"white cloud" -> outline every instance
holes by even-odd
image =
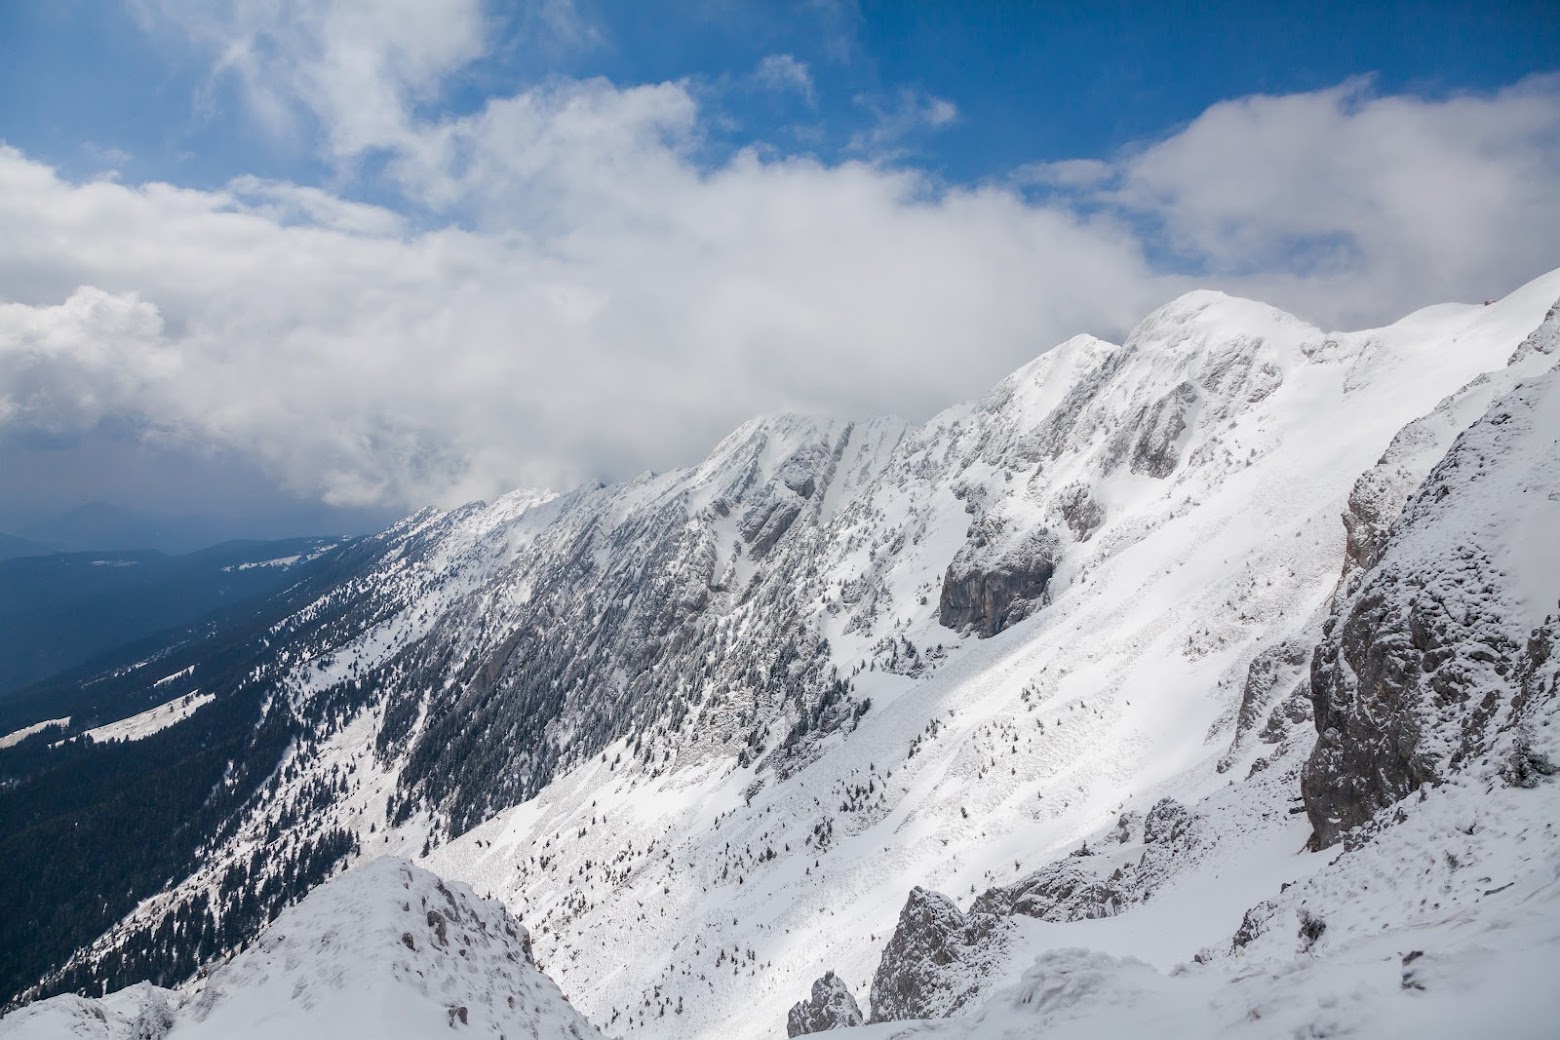
[[[1097,188],[1113,177],[1114,169],[1110,162],[1099,159],[1072,159],[1028,164],[1015,171],[1011,179],[1017,185],[1067,189]]]
[[[302,134],[301,116],[321,129],[328,154],[341,161],[371,150],[393,148],[403,143],[414,108],[435,98],[447,77],[485,52],[484,21],[481,0],[242,0],[227,5],[196,0],[136,0],[144,22],[154,28],[179,32],[216,54],[214,76],[235,78],[251,111],[275,133]],[[548,3],[540,13],[543,20],[568,25],[570,4]]]
[[[226,188],[246,211],[262,215],[280,224],[311,224],[335,230],[372,235],[397,235],[405,228],[405,220],[401,215],[380,207],[347,201],[318,188],[246,175],[230,181]]]
[[[810,104],[816,103],[815,87],[807,65],[790,54],[772,54],[763,58],[755,69],[754,78],[759,85],[774,91],[790,91],[799,94]]]
[[[91,287],[77,288],[61,305],[36,307],[15,303],[0,303],[0,427],[30,435],[71,436],[90,430],[110,416],[143,411],[164,388],[177,382],[178,356],[164,343],[162,322],[155,308],[132,293],[113,295]]]
[[[697,136],[697,106],[684,85],[662,84],[619,89],[602,79],[553,82],[509,97],[490,100],[480,112],[423,127],[409,139],[388,170],[407,194],[433,209],[478,217],[485,225],[560,233],[583,219],[662,222],[667,193],[676,192],[693,172],[684,155]]]
[[[226,193],[185,192],[165,185],[72,184],[15,152],[0,152],[0,279],[23,301],[8,317],[24,324],[84,283],[154,305],[166,329],[147,343],[106,334],[90,341],[127,362],[148,350],[179,362],[111,397],[118,413],[254,457],[293,487],[345,504],[451,502],[525,484],[554,484],[687,463],[752,414],[791,406],[849,416],[896,410],[926,415],[958,394],[978,394],[995,378],[1079,326],[1116,330],[1171,290],[1154,285],[1127,234],[1025,206],[1011,194],[987,189],[932,198],[918,177],[857,164],[830,168],[807,160],[767,163],[747,154],[713,175],[700,173],[651,136],[660,172],[583,197],[537,174],[563,211],[541,230],[438,230],[405,237],[281,222]],[[68,352],[44,373],[54,394],[68,395],[79,380]],[[596,143],[589,129],[554,127],[542,136]],[[89,375],[101,365],[81,336],[79,366]],[[498,212],[507,181],[480,182]],[[528,179],[517,186],[529,206],[536,188]],[[587,105],[584,123],[606,118]]]
[[[924,91],[906,88],[901,90],[886,104],[883,99],[865,95],[855,98],[856,104],[873,117],[873,125],[854,134],[848,146],[850,151],[882,157],[891,157],[901,154],[901,145],[906,138],[918,132],[946,127],[958,118],[958,108],[952,101],[932,95]]]
[[[1103,199],[1164,222],[1172,244],[1218,273],[1273,272],[1297,265],[1333,279],[1348,298],[1340,315],[1346,320],[1379,312],[1381,300],[1491,295],[1509,288],[1513,279],[1560,263],[1560,100],[1560,76],[1534,78],[1491,95],[1428,100],[1411,96],[1376,96],[1367,80],[1302,95],[1248,97],[1214,105],[1184,130],[1115,164],[1120,186],[1107,188]]]
[[[454,119],[422,117],[416,101],[482,45],[476,7],[450,31],[387,28],[355,6],[344,16],[296,3],[239,5],[253,94],[321,121],[327,154],[348,162],[366,148],[387,152],[387,182],[443,227],[414,231],[395,213],[315,188],[240,177],[223,192],[68,180],[13,150],[0,149],[0,285],[14,302],[0,309],[0,430],[78,430],[108,419],[250,457],[293,489],[340,504],[453,502],[527,484],[560,485],[692,462],[723,433],[754,414],[790,407],[856,417],[892,411],[918,417],[983,390],[1012,368],[1079,330],[1116,337],[1152,307],[1196,284],[1272,299],[1320,323],[1351,326],[1388,320],[1426,302],[1497,295],[1560,261],[1560,80],[1536,79],[1491,96],[1430,100],[1372,95],[1366,86],[1223,103],[1168,138],[1115,155],[1028,169],[1016,185],[950,189],[882,158],[913,128],[935,128],[957,117],[951,102],[909,93],[881,111],[877,139],[860,143],[874,161],[837,163],[743,152],[713,170],[695,163],[703,118],[687,84],[619,87],[602,80],[546,82]],[[1147,259],[1169,243],[1216,274],[1200,279],[1158,269]],[[308,15],[285,32],[254,12]],[[380,56],[356,54],[351,39],[380,39]],[[313,33],[293,51],[289,33]]]

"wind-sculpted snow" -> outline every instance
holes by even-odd
[[[1560,296],[1555,274],[1490,307],[1435,307],[1385,329],[1332,335],[1258,303],[1196,292],[1153,313],[1120,346],[1081,336],[1044,353],[986,395],[919,424],[774,417],[742,426],[698,466],[637,480],[418,515],[372,541],[373,559],[350,580],[267,635],[283,672],[273,710],[294,713],[306,734],[200,864],[83,957],[88,961],[230,878],[266,880],[254,850],[346,831],[365,853],[414,855],[496,897],[526,920],[543,963],[613,1035],[740,1038],[772,1035],[819,975],[872,979],[915,887],[936,928],[905,939],[906,970],[885,981],[885,1014],[979,1014],[1048,950],[1057,950],[1022,991],[1054,1021],[1084,1021],[1120,993],[1242,1021],[1251,985],[1221,1005],[1207,980],[1231,960],[1268,957],[1267,943],[1299,943],[1300,908],[1326,919],[1317,952],[1367,929],[1293,901],[1323,857],[1299,852],[1311,830],[1298,799],[1300,768],[1315,738],[1303,693],[1304,662],[1335,602],[1347,603],[1393,555],[1397,515],[1457,435],[1510,385],[1504,366]],[[1550,756],[1536,721],[1488,752],[1541,798]],[[1271,900],[1278,923],[1235,954],[1230,943],[1251,908]],[[1512,666],[1541,691],[1548,674],[1524,627]],[[1549,357],[1531,349],[1511,380]]]

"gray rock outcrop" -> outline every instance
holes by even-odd
[[[790,1010],[787,1021],[787,1036],[792,1037],[864,1024],[864,1018],[848,987],[832,970],[813,982],[810,999],[798,1002]]]
[[[1175,468],[1179,461],[1182,438],[1190,425],[1199,397],[1196,387],[1184,381],[1149,408],[1143,418],[1139,433],[1133,445],[1130,463],[1130,471],[1158,478],[1167,477]]]
[[[1006,947],[1003,919],[990,914],[962,912],[947,896],[917,886],[911,890],[894,932],[883,953],[871,987],[872,1022],[945,1017],[963,1007],[979,994],[988,970]]]
[[[1512,545],[1507,529],[1560,531],[1560,471],[1551,431],[1541,420],[1560,391],[1560,373],[1518,385],[1466,430],[1426,478],[1389,531],[1378,558],[1338,603],[1312,660],[1311,687],[1319,739],[1302,773],[1302,793],[1317,847],[1330,846],[1424,784],[1439,784],[1453,774],[1498,756],[1513,759],[1527,718],[1552,706],[1554,691],[1524,677],[1543,674],[1548,657],[1541,628],[1532,628],[1533,599],[1560,599],[1560,588],[1523,595],[1539,581],[1527,548]],[[1513,504],[1515,514],[1491,525],[1486,504],[1492,499]]]
[[[1060,542],[1050,530],[1040,527],[1011,540],[989,529],[996,525],[979,522],[973,526],[969,542],[958,552],[945,573],[939,603],[939,623],[958,632],[972,632],[983,638],[997,634],[1026,617],[1044,603],[1047,588],[1060,556]]]
[[[1114,916],[1130,903],[1131,898],[1119,881],[1100,877],[1070,858],[1052,863],[1011,885],[987,890],[974,901],[970,912],[1003,915],[1017,914],[1051,922],[1063,923]]]
[[[1237,719],[1235,746],[1241,745],[1253,730],[1264,721],[1270,711],[1282,705],[1274,705],[1275,694],[1277,690],[1291,689],[1308,665],[1312,647],[1299,641],[1286,640],[1265,648],[1251,661],[1242,691],[1242,697]]]
[[[1078,542],[1086,542],[1104,522],[1105,514],[1103,506],[1095,499],[1088,485],[1081,483],[1074,483],[1063,489],[1056,500],[1056,508],[1065,524]]]

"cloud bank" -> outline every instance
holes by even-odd
[[[179,6],[188,34],[276,132],[307,137],[343,171],[343,189],[242,178],[215,192],[158,183],[74,182],[12,148],[0,154],[0,437],[85,438],[108,422],[149,441],[242,455],[291,491],[342,506],[449,504],[525,485],[559,486],[689,463],[727,430],[756,413],[791,408],[847,416],[932,414],[1080,330],[1117,338],[1151,307],[1202,284],[1269,300],[1328,327],[1369,326],[1433,301],[1497,296],[1560,261],[1560,77],[1530,79],[1493,94],[1444,97],[1378,96],[1366,80],[1312,93],[1228,100],[1168,136],[1116,154],[1029,167],[982,186],[949,186],[863,140],[861,159],[835,163],[755,146],[712,165],[699,152],[708,116],[691,84],[552,80],[453,116],[428,115],[428,100],[487,44],[481,10],[468,4],[427,23],[422,6],[245,4],[220,22]],[[934,99],[912,99],[885,115],[935,125],[955,117]],[[394,209],[364,203],[350,189],[368,179],[399,200]],[[776,59],[764,74],[802,90],[805,71]]]

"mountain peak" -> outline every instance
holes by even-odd
[[[1127,336],[1124,345],[1130,347],[1170,348],[1189,341],[1222,336],[1253,336],[1264,339],[1278,338],[1296,340],[1322,335],[1322,330],[1287,312],[1268,304],[1214,290],[1199,289],[1187,292],[1151,312]]]
[[[75,1034],[73,1022],[89,1025],[87,1035],[109,1040],[158,1040],[171,1032],[183,1040],[245,1040],[284,1036],[299,1040],[346,1036],[370,1036],[392,1040],[439,1035],[446,1029],[462,1027],[513,1038],[600,1037],[533,962],[529,933],[502,906],[400,859],[384,858],[360,865],[325,884],[278,917],[251,947],[216,968],[187,995],[140,984],[96,1001],[70,996],[39,1002],[5,1021],[7,1040]]]

